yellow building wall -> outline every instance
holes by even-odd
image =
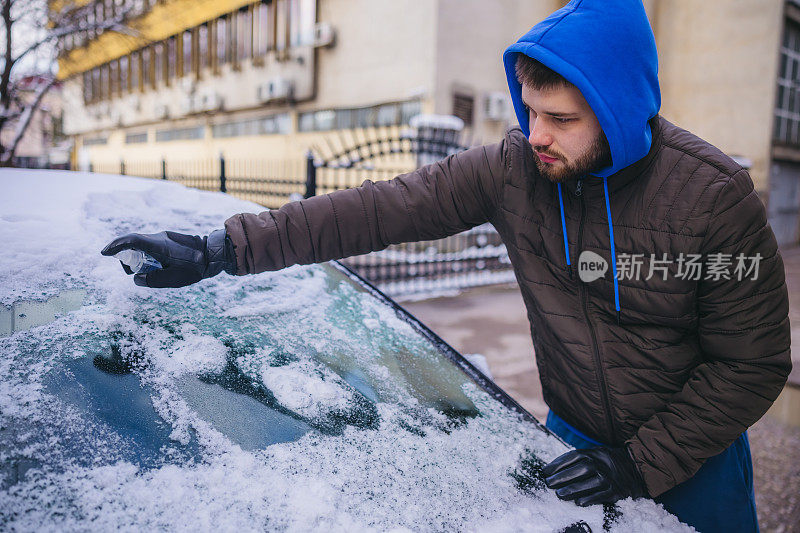
[[[184,30],[198,25],[249,4],[253,0],[171,0],[165,3],[159,2],[155,3],[149,12],[129,23],[127,32],[106,31],[84,47],[75,49],[59,59],[58,79],[63,80],[134,51],[151,42],[163,40]]]
[[[437,0],[396,0],[392,1],[356,0],[338,1],[320,0],[318,4],[318,21],[329,21],[337,31],[336,46],[318,51],[318,90],[314,108],[368,105],[389,101],[401,101],[418,95],[430,97],[435,83],[435,57],[438,52],[435,37]]]
[[[485,124],[485,97],[488,92],[508,92],[502,57],[504,50],[532,28],[536,24],[564,5],[560,0],[525,2],[514,0],[495,0],[489,10],[484,0],[440,0],[437,15],[436,48],[438,52],[435,66],[436,86],[435,99],[436,104],[435,113],[452,114],[453,94],[455,90],[474,96],[476,132],[483,143],[495,142],[501,139],[507,128],[518,123],[511,109],[511,101],[508,97],[509,117],[504,121],[491,121]],[[476,31],[476,21],[492,31]]]
[[[712,2],[689,0],[658,0],[648,2],[659,54],[659,76],[662,94],[662,115],[670,121],[708,141],[730,155],[740,155],[752,160],[751,176],[759,193],[766,199],[770,156],[772,122],[783,17],[783,0],[716,0]]]
[[[477,136],[484,144],[498,139],[507,127],[517,123],[512,113],[504,124],[482,121],[483,93],[494,90],[506,91],[501,55],[505,47],[562,4],[560,0],[529,2],[499,0],[490,10],[480,0],[400,0],[388,2],[365,0],[319,0],[317,20],[332,23],[337,35],[335,47],[317,49],[317,98],[294,106],[274,106],[167,121],[125,128],[129,131],[146,127],[151,130],[151,141],[146,144],[124,144],[124,131],[112,131],[107,145],[87,147],[84,156],[94,161],[167,157],[181,159],[218,156],[221,152],[230,158],[302,158],[310,146],[326,146],[324,138],[338,133],[318,132],[296,133],[296,117],[299,112],[339,107],[354,107],[421,97],[423,112],[451,113],[453,87],[466,85],[475,91],[476,123],[481,128]],[[689,0],[644,0],[658,44],[663,116],[731,154],[752,159],[751,174],[760,193],[766,198],[773,109],[783,14],[783,0],[718,0],[712,3]],[[294,125],[290,134],[213,139],[208,131],[205,140],[154,143],[154,129],[290,111]],[[237,91],[253,89],[227,75],[209,80],[232,95]],[[64,93],[80,100],[78,81],[68,80]],[[492,32],[475,32],[474,20],[480,20]],[[197,5],[205,5],[205,17],[211,17],[207,4],[198,0]],[[231,7],[226,4],[218,11],[227,12]]]

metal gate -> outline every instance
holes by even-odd
[[[774,161],[771,168],[768,213],[769,222],[775,234],[778,244],[782,246],[797,244],[800,238],[800,164],[783,161]]]
[[[488,223],[453,236],[438,240],[392,245],[383,251],[347,258],[343,262],[385,292],[393,296],[406,296],[440,294],[467,287],[514,282],[515,278],[506,249],[497,232]],[[327,193],[334,190],[359,186],[366,178],[374,181],[391,178],[467,149],[458,139],[458,131],[419,126],[416,130],[406,130],[382,135],[378,132],[348,132],[330,140],[325,148],[314,147],[308,158],[307,196]]]

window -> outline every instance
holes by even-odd
[[[229,35],[228,28],[228,21],[227,17],[222,17],[217,19],[215,24],[216,50],[216,66],[218,67],[227,62],[228,56],[227,52],[228,50],[228,39]]]
[[[773,137],[776,142],[791,145],[800,146],[800,90],[800,80],[798,74],[800,74],[800,25],[787,19],[785,29],[784,38],[781,49],[780,72],[779,70]]]
[[[300,4],[299,25],[299,36],[301,45],[310,45],[313,41],[316,19],[316,0],[299,0]]]
[[[92,71],[92,90],[93,102],[96,102],[102,99],[102,80],[101,71],[100,67],[95,67]]]
[[[90,29],[88,31],[88,39],[92,40],[97,36],[96,32],[94,28],[95,22],[96,22],[94,9],[92,7],[87,13],[87,25]]]
[[[100,66],[100,99],[103,100],[109,99],[110,95],[110,83],[109,68],[108,64]]]
[[[130,92],[130,65],[129,56],[124,56],[119,59],[120,85],[120,94],[126,94]]]
[[[151,46],[151,56],[152,62],[151,67],[153,70],[152,86],[154,89],[163,81],[165,52],[163,43],[159,42]]]
[[[358,108],[312,111],[299,114],[298,125],[298,131],[323,131],[337,129],[364,128],[408,124],[410,119],[421,112],[421,103],[418,99],[405,102],[384,104],[377,106]]]
[[[453,97],[453,115],[459,118],[463,121],[465,126],[471,126],[473,122],[474,108],[474,97],[471,95],[456,93]]]
[[[178,140],[189,140],[202,139],[204,136],[204,130],[203,126],[196,126],[198,127],[156,130],[156,142],[164,142]]]
[[[270,49],[271,35],[271,30],[272,26],[271,21],[271,14],[274,10],[274,3],[261,3],[255,7],[254,38],[254,55],[261,57],[266,55]]]
[[[172,36],[164,44],[164,79],[166,84],[170,85],[171,81],[176,77],[178,60],[177,55],[177,48],[176,37]]]
[[[287,9],[288,14],[289,36],[289,45],[293,47],[299,46],[301,40],[300,21],[300,5],[298,0],[286,0],[288,4]]]
[[[143,14],[148,11],[149,5],[147,0],[133,0],[133,4],[132,15],[134,16],[138,15]]]
[[[87,71],[82,74],[83,88],[83,96],[85,105],[91,102],[93,98],[92,91],[92,84],[91,71]]]
[[[282,51],[288,47],[289,31],[288,6],[287,1],[276,0],[274,10],[274,24],[273,45],[275,50]]]
[[[250,58],[252,49],[252,13],[250,8],[244,8],[237,13],[236,50],[237,62]]]
[[[421,114],[422,110],[421,101],[417,100],[401,103],[401,111],[400,124],[409,124],[411,119],[415,116]]]
[[[336,111],[332,110],[324,110],[318,111],[314,114],[314,120],[315,126],[317,130],[324,131],[333,129],[333,126],[335,121]]]
[[[212,136],[216,138],[250,135],[281,134],[289,133],[290,122],[290,118],[287,113],[262,118],[234,121],[212,125]]]
[[[374,125],[374,109],[370,108],[360,108],[353,111],[355,115],[355,127],[360,127],[365,128],[370,127]]]
[[[97,24],[101,23],[106,19],[104,6],[102,2],[98,2],[95,6],[95,15],[94,19]],[[104,31],[103,29],[95,29],[95,35],[97,36],[101,35]]]
[[[239,44],[239,22],[240,14],[238,11],[230,14],[228,18],[229,47],[228,45],[229,62],[231,62],[234,68],[238,68],[239,64],[239,58],[238,54]]]
[[[300,113],[298,120],[298,131],[303,132],[314,131],[314,113]]]
[[[140,52],[140,63],[139,61],[141,77],[140,86],[142,90],[145,90],[152,85],[152,49],[149,47],[145,47]]]
[[[139,56],[138,52],[134,52],[130,54],[129,63],[129,80],[130,92],[136,92],[139,88]]]
[[[199,78],[201,70],[212,66],[212,63],[210,55],[210,50],[213,50],[212,43],[213,32],[211,32],[208,24],[203,24],[198,29],[198,42],[197,67],[197,75]]]
[[[182,46],[181,55],[182,59],[180,76],[187,76],[193,71],[192,59],[193,37],[192,39],[193,32],[192,30],[188,30],[183,33],[181,38]]]
[[[357,115],[355,110],[347,109],[343,109],[336,112],[335,122],[334,129],[351,129],[355,127],[356,119]]]
[[[145,143],[147,142],[147,131],[143,132],[131,132],[126,134],[125,140],[126,144]]]
[[[289,14],[289,43],[292,47],[309,45],[313,40],[313,35],[316,16],[316,0],[289,0],[287,9]]]
[[[104,136],[97,137],[93,137],[84,139],[82,144],[85,146],[99,145],[103,145],[107,144],[108,137]]]
[[[118,96],[118,89],[119,73],[118,62],[114,60],[109,63],[109,97],[112,98]]]
[[[396,104],[381,105],[377,110],[376,123],[377,126],[388,126],[397,124],[398,120],[399,106]]]

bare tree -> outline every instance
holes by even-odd
[[[2,4],[2,33],[0,37],[2,44],[2,58],[0,76],[0,133],[13,130],[13,134],[0,137],[0,166],[11,166],[17,149],[45,95],[56,84],[55,63],[58,51],[67,37],[72,36],[84,38],[88,35],[96,35],[104,31],[114,31],[127,34],[132,33],[126,23],[134,11],[133,2],[108,2],[114,9],[100,11],[105,15],[97,17],[98,0],[86,2],[47,0],[1,0]],[[25,74],[36,74],[32,95],[23,93],[23,85],[19,82]]]

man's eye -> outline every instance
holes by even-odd
[[[563,118],[555,117],[556,121],[561,124],[565,124],[572,121],[574,119],[568,118]]]

